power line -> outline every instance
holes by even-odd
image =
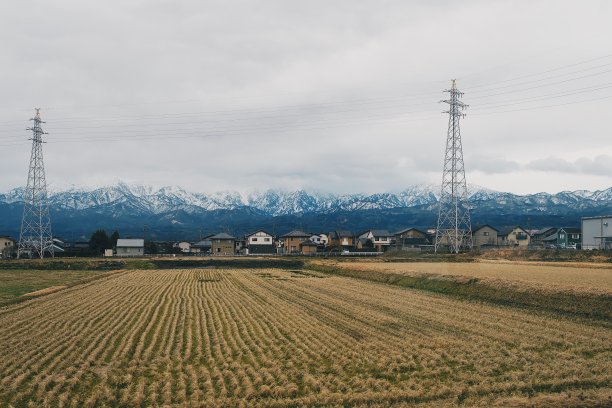
[[[595,76],[601,75],[612,72],[612,70],[603,71],[581,76],[553,82],[520,89],[512,90],[507,90],[501,93],[497,93],[485,95],[475,96],[474,99],[488,98],[489,97],[503,95],[510,93],[523,92],[529,90],[550,86],[561,84],[578,80]],[[491,89],[492,90],[506,89],[509,87],[499,87],[501,88]]]
[[[72,142],[74,137],[82,138],[82,130],[87,130],[89,135],[93,135],[97,132],[106,132],[97,139],[89,137],[83,140],[97,140],[114,141],[113,136],[125,135],[119,140],[143,140],[167,136],[195,137],[204,133],[211,133],[229,135],[251,134],[257,131],[297,130],[322,129],[385,121],[404,121],[406,116],[434,112],[438,110],[422,110],[406,111],[407,107],[429,106],[434,104],[430,100],[418,99],[428,94],[400,96],[389,98],[376,98],[349,102],[343,101],[294,105],[272,108],[220,110],[171,114],[155,114],[96,119],[97,124],[66,126],[55,128],[63,136],[53,140],[57,142]],[[495,109],[525,102],[529,103],[560,98],[607,89],[610,84],[561,91],[550,94],[538,95],[494,102],[486,101],[497,96],[554,86],[612,72],[607,70],[529,87],[507,90],[502,93],[474,96],[473,99],[481,99],[481,104],[476,105],[477,110]],[[575,74],[611,65],[610,63],[545,78],[499,87],[497,89],[514,87]],[[612,55],[609,55],[529,75],[524,75],[518,78],[542,74],[607,58]],[[0,143],[5,146],[20,145],[19,136],[4,136]],[[608,98],[604,97],[560,104],[546,105],[535,108],[539,109]],[[84,118],[67,118],[54,122],[61,123],[80,122]],[[134,119],[150,120],[155,122],[123,123]],[[210,128],[211,123],[222,125]],[[137,139],[133,135],[143,134]],[[262,124],[253,126],[254,121]],[[415,101],[406,105],[407,100]],[[139,129],[128,130],[131,126]],[[188,119],[201,119],[192,122]],[[166,119],[175,119],[168,123]],[[309,119],[301,120],[307,115]],[[489,92],[495,89],[483,90]]]
[[[601,90],[607,89],[612,87],[612,83],[607,83],[600,86],[594,86],[582,88],[575,90],[573,90],[544,95],[518,99],[506,101],[502,101],[499,103],[487,104],[483,104],[481,108],[479,106],[481,105],[475,105],[476,108],[483,109],[488,109],[519,104],[529,103],[534,102],[545,100],[553,99],[587,93],[600,91]]]
[[[601,97],[581,100],[564,103],[555,104],[539,106],[532,107],[520,109],[516,109],[499,111],[491,112],[473,113],[470,115],[483,115],[504,113],[517,112],[521,111],[525,111],[555,107],[571,105],[580,103],[598,101],[612,98],[612,94],[607,96]]]
[[[151,117],[162,118],[172,118],[190,116],[221,115],[230,115],[239,113],[244,114],[254,114],[264,112],[277,112],[291,110],[300,110],[333,105],[339,105],[346,106],[353,105],[370,104],[394,100],[400,101],[406,99],[415,99],[437,95],[439,93],[433,90],[428,92],[415,94],[397,96],[389,98],[373,98],[357,100],[342,100],[303,104],[277,106],[273,107],[218,110],[158,115],[135,115],[104,119],[96,119],[100,121],[135,120],[146,119]],[[474,86],[468,89],[496,86],[500,83],[505,83],[528,77],[535,76],[603,59],[611,57],[612,54],[599,57],[551,69],[504,80]],[[84,121],[91,122],[90,118],[67,118],[57,117],[54,123],[61,123],[69,121]],[[153,104],[162,104],[167,102],[152,103],[154,102],[145,102],[139,104],[91,105],[89,106],[139,106]],[[600,67],[611,65],[611,63],[576,71],[574,72],[582,72]],[[13,123],[21,123],[20,120],[1,121],[0,124]],[[187,101],[174,101],[171,103],[185,103],[197,101],[195,98]],[[498,89],[503,89],[499,87],[487,90],[476,90],[472,92],[486,92]],[[535,81],[528,81],[531,83],[553,78],[553,77],[539,79]],[[570,75],[571,73],[566,73],[555,77]],[[439,83],[444,81],[429,81]]]
[[[190,129],[194,131],[185,132],[171,131],[163,133],[159,132],[150,132],[145,135],[139,135],[131,137],[115,137],[97,136],[85,139],[76,137],[74,138],[64,138],[54,139],[53,142],[64,143],[101,142],[121,142],[155,140],[161,139],[165,141],[172,140],[192,138],[206,139],[215,137],[251,135],[255,131],[262,131],[279,132],[287,130],[288,126],[275,126],[263,128],[242,128],[234,130],[220,129]],[[319,130],[334,129],[340,127],[353,126],[381,122],[385,123],[394,122],[406,122],[426,120],[438,119],[439,115],[434,116],[415,118],[404,118],[390,119],[386,118],[370,119],[348,122],[347,121],[332,123],[325,126],[306,126],[293,129],[294,132],[300,132],[314,130]],[[24,144],[17,142],[13,144],[4,144],[0,143],[3,146],[12,146]]]
[[[517,80],[534,76],[536,76],[552,72],[558,71],[563,69],[586,64],[587,63],[604,59],[612,57],[612,54],[608,54],[603,56],[586,60],[580,62],[562,66],[534,73],[524,75],[503,80],[496,81],[495,83],[476,85],[470,87],[464,88],[469,90],[473,90],[476,88],[487,87],[491,86],[495,84],[511,82]],[[478,92],[477,90],[473,92]]]

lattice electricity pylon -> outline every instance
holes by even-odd
[[[441,190],[439,205],[439,210],[435,241],[435,251],[442,247],[448,247],[451,252],[457,253],[462,249],[472,249],[473,244],[467,186],[466,181],[459,122],[461,118],[465,116],[461,111],[468,106],[459,100],[464,94],[456,89],[456,81],[452,80],[452,89],[444,91],[450,93],[450,99],[441,102],[449,104],[449,110],[444,112],[449,114],[449,121]]]
[[[35,125],[27,130],[33,131],[31,156],[29,168],[27,186],[24,195],[24,208],[18,250],[18,258],[23,254],[27,254],[31,257],[37,257],[44,258],[46,252],[54,257],[54,251],[49,210],[42,147],[43,141],[41,136],[45,134],[41,126],[40,109],[37,108],[35,117],[31,119]]]

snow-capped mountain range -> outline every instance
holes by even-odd
[[[303,190],[291,191],[274,190],[258,191],[242,194],[235,191],[225,191],[209,194],[189,192],[179,187],[164,187],[157,189],[148,186],[120,184],[93,189],[73,188],[63,191],[49,192],[49,203],[51,208],[66,210],[82,210],[111,205],[123,204],[132,209],[155,214],[160,214],[170,211],[184,210],[190,212],[198,211],[229,210],[250,207],[271,216],[287,215],[299,213],[326,213],[340,210],[381,209],[404,207],[434,203],[437,199],[432,186],[423,185],[411,187],[397,194],[390,193],[341,195],[309,193]],[[23,188],[16,188],[5,194],[0,194],[0,202],[9,203],[22,202]]]
[[[303,190],[292,191],[270,190],[245,193],[226,191],[207,194],[190,192],[178,187],[153,188],[149,186],[120,184],[92,189],[75,187],[49,193],[49,202],[55,231],[78,229],[86,234],[86,228],[123,228],[129,230],[141,230],[144,222],[152,228],[168,231],[179,228],[186,230],[204,225],[211,230],[221,226],[226,230],[240,232],[258,227],[264,228],[273,225],[285,225],[280,228],[304,227],[304,223],[319,229],[333,229],[342,225],[350,229],[382,227],[392,229],[403,225],[424,226],[433,224],[438,196],[438,186],[428,185],[411,186],[397,193],[355,194],[320,194]],[[543,193],[523,195],[495,191],[476,186],[470,186],[470,202],[473,208],[473,223],[493,223],[500,227],[529,221],[533,226],[557,223],[578,225],[582,216],[612,213],[612,188],[595,191],[565,191],[555,194]],[[15,234],[19,225],[22,205],[23,189],[18,188],[0,195],[0,235],[7,233]]]
[[[50,207],[59,210],[83,210],[112,205],[123,204],[130,209],[155,214],[159,214],[180,210],[191,212],[195,211],[232,210],[249,207],[271,216],[289,215],[303,213],[328,213],[332,212],[410,207],[436,204],[439,196],[438,187],[431,185],[417,185],[409,187],[398,193],[352,194],[341,195],[312,193],[304,190],[290,191],[275,190],[255,191],[245,194],[234,191],[225,191],[208,194],[189,192],[179,187],[171,186],[156,189],[150,186],[132,185],[121,182],[115,185],[92,189],[78,188],[74,187],[63,191],[49,192]],[[546,193],[519,195],[495,191],[477,186],[470,186],[470,201],[475,206],[481,203],[536,207],[542,208],[563,205],[579,209],[612,203],[612,187],[605,190],[591,191],[584,190],[566,191],[554,194]],[[23,188],[18,188],[0,195],[0,203],[22,203]]]

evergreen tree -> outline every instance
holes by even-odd
[[[89,248],[93,251],[98,254],[102,253],[106,249],[111,248],[111,242],[105,230],[99,229],[93,233],[90,239],[89,244]]]
[[[158,249],[156,243],[155,243],[151,241],[146,241],[145,244],[145,253],[148,254],[154,254],[158,253]]]
[[[117,241],[120,237],[118,231],[114,231],[111,236],[110,239],[111,243],[111,247],[116,247]]]

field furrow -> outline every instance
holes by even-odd
[[[526,405],[555,405],[606,404],[612,396],[612,327],[606,322],[537,313],[510,307],[454,299],[436,294],[343,277],[305,274],[281,269],[179,269],[124,272],[52,294],[4,309],[0,316],[0,406],[267,406],[271,407],[430,404],[505,405],[508,401]]]

